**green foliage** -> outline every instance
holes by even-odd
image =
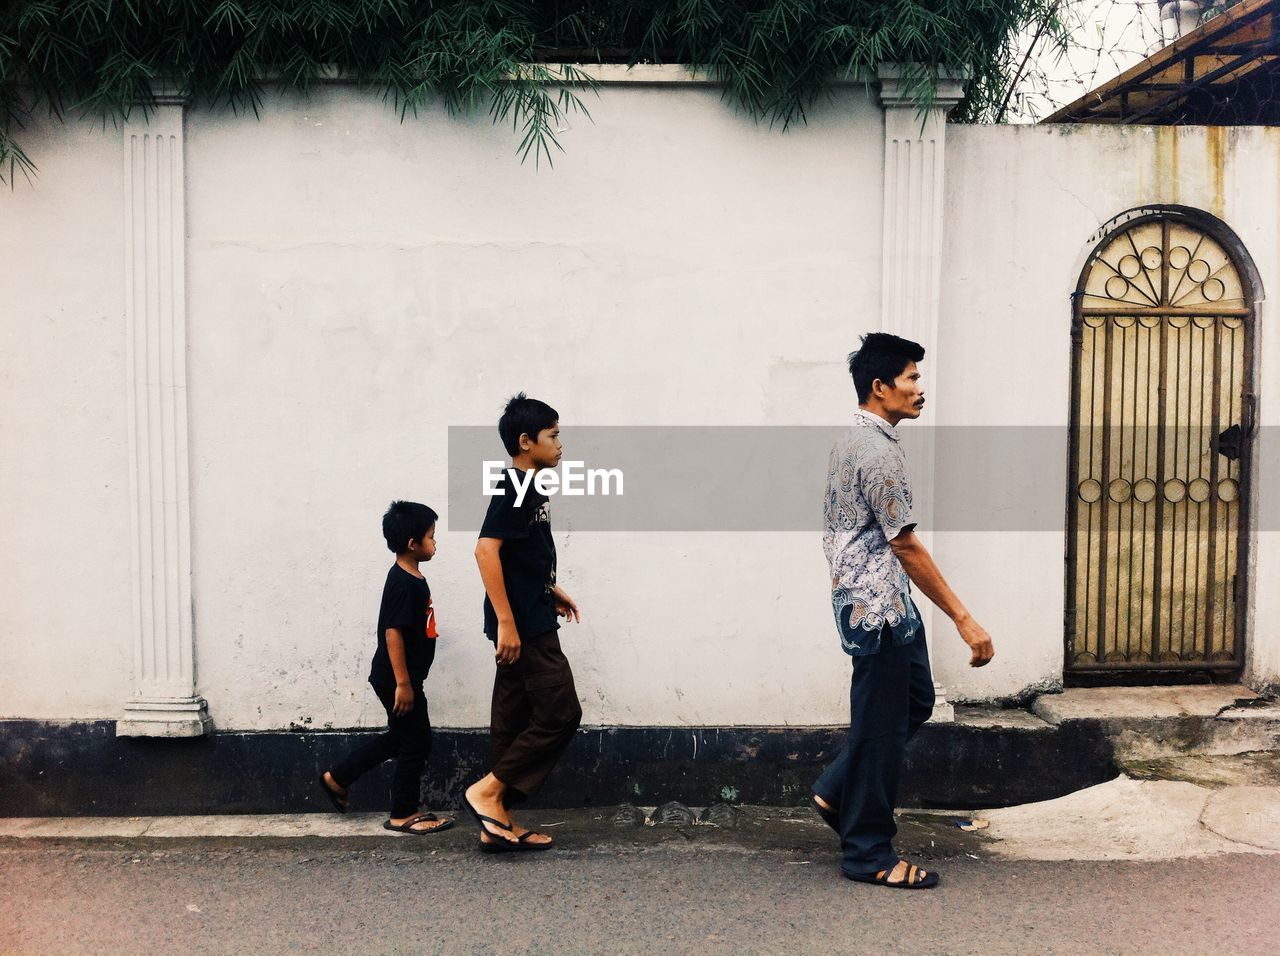
[[[452,112],[486,109],[495,123],[510,123],[519,137],[520,157],[549,161],[558,145],[554,133],[566,113],[586,110],[579,93],[596,89],[587,71],[559,65],[570,62],[680,62],[708,70],[724,83],[725,99],[755,118],[786,127],[800,120],[835,75],[867,73],[886,62],[923,64],[914,82],[919,101],[928,104],[939,69],[966,71],[972,79],[957,118],[976,120],[994,116],[1013,72],[1016,36],[1026,28],[1048,22],[1055,37],[1061,34],[1053,0],[635,0],[134,0],[0,0],[0,176],[36,168],[17,140],[34,110],[118,118],[153,105],[153,86],[170,86],[198,104],[223,105],[258,115],[267,86],[278,85],[304,93],[325,78],[340,76],[381,92],[405,117],[438,102]]]

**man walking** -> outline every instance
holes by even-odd
[[[848,357],[859,405],[852,428],[832,449],[825,503],[824,549],[830,568],[833,610],[843,649],[853,658],[850,698],[850,728],[843,750],[814,785],[815,809],[841,837],[843,875],[852,880],[905,889],[936,887],[940,877],[898,857],[892,843],[896,830],[893,813],[906,744],[932,713],[934,692],[923,625],[911,596],[912,583],[951,619],[972,652],[970,666],[985,666],[994,656],[991,638],[959,602],[916,533],[905,456],[895,427],[904,419],[918,419],[925,402],[918,365],[926,353],[919,344],[884,332],[864,335],[859,349]]]

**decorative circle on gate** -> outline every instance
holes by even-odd
[[[1164,496],[1167,501],[1175,503],[1181,501],[1186,495],[1186,486],[1180,479],[1169,479],[1164,486]]]
[[[1215,323],[1214,317],[1207,315],[1200,315],[1193,317],[1192,321],[1197,328],[1204,329],[1212,328]]]
[[[1110,499],[1118,503],[1122,503],[1128,500],[1132,490],[1129,482],[1124,479],[1117,478],[1110,483],[1108,491]]]
[[[1239,490],[1237,482],[1233,479],[1228,478],[1219,482],[1218,487],[1218,499],[1224,502],[1233,502],[1237,500]]]
[[[1101,498],[1102,492],[1102,488],[1101,483],[1094,479],[1087,479],[1080,483],[1078,490],[1079,497],[1085,502],[1091,504],[1096,502]]]
[[[1173,320],[1179,311],[1212,304],[1216,308],[1244,308],[1248,305],[1241,275],[1224,247],[1212,237],[1189,222],[1148,220],[1117,232],[1097,250],[1087,266],[1078,302],[1085,315],[1119,306],[1132,315],[1146,309],[1158,310]]]
[[[1193,502],[1200,503],[1207,501],[1210,496],[1211,488],[1210,482],[1206,479],[1202,478],[1196,478],[1189,483],[1188,488],[1188,495]]]
[[[1222,326],[1226,329],[1237,330],[1243,327],[1244,321],[1240,316],[1225,316],[1220,319]]]
[[[1172,315],[1168,317],[1168,323],[1171,328],[1180,330],[1186,327],[1189,321],[1189,317],[1185,315]]]
[[[1136,323],[1136,316],[1129,314],[1115,316],[1114,322],[1116,327],[1123,329],[1131,328]]]
[[[1144,504],[1153,500],[1157,492],[1157,487],[1155,482],[1148,478],[1142,478],[1134,484],[1133,495],[1136,500]]]

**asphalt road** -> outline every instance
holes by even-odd
[[[1274,954],[1280,920],[1280,857],[1241,855],[1161,863],[1055,863],[992,860],[955,847],[935,854],[945,882],[935,891],[904,892],[853,884],[839,877],[834,854],[808,842],[761,848],[684,833],[654,840],[575,841],[567,832],[557,852],[513,858],[491,858],[474,852],[470,833],[376,841],[290,840],[0,841],[0,950],[6,953],[270,953],[294,951],[377,953],[981,953]]]

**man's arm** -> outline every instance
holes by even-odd
[[[393,715],[402,716],[410,712],[413,704],[413,691],[407,666],[404,638],[399,629],[388,627],[385,633],[385,641],[388,655],[396,681],[395,695],[393,705]]]
[[[946,582],[928,551],[913,529],[907,528],[890,540],[891,548],[913,583],[940,609],[953,621],[961,637],[972,650],[970,666],[981,667],[988,663],[994,655],[992,640],[988,634],[972,617]]]
[[[506,590],[499,552],[503,543],[502,539],[481,537],[477,543],[475,555],[485,590],[493,607],[498,624],[498,631],[495,658],[499,664],[512,664],[520,657],[521,643]]]

